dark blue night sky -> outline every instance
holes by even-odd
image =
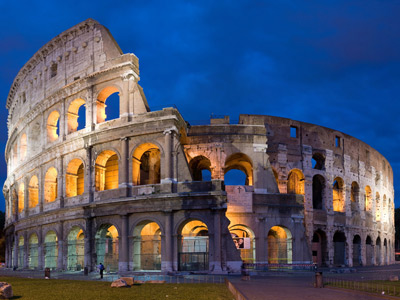
[[[108,28],[124,52],[134,52],[140,59],[141,83],[152,110],[175,104],[185,118],[192,123],[207,121],[211,113],[218,115],[229,115],[234,121],[242,113],[281,116],[333,128],[358,138],[375,148],[389,160],[394,171],[396,191],[400,189],[399,171],[400,163],[400,125],[397,121],[400,108],[398,101],[400,92],[400,5],[399,1],[228,1],[93,1],[62,1],[15,1],[0,1],[1,18],[0,45],[0,118],[3,128],[0,132],[0,148],[4,150],[7,139],[5,102],[12,82],[18,71],[39,48],[63,31],[88,18],[93,18]],[[6,165],[4,159],[0,159],[0,183],[6,179]],[[0,195],[0,210],[4,210],[4,197]],[[396,200],[396,206],[400,206],[400,200]]]

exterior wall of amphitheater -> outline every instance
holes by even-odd
[[[41,269],[47,267],[65,270],[93,269],[102,261],[110,271],[139,271],[143,270],[232,272],[239,271],[242,261],[263,264],[297,266],[314,262],[320,265],[372,265],[394,263],[394,209],[393,172],[387,160],[370,146],[341,132],[315,125],[277,117],[241,114],[238,124],[230,124],[228,117],[211,119],[208,125],[190,126],[174,107],[151,112],[139,82],[139,62],[134,54],[123,54],[107,29],[93,20],[89,19],[60,34],[40,49],[21,69],[14,81],[7,100],[9,137],[5,152],[8,168],[8,176],[3,188],[6,201],[6,267]],[[238,170],[246,178],[242,185],[230,185],[223,180],[231,170]],[[109,121],[107,107],[119,105],[119,117]]]

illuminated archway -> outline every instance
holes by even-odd
[[[333,210],[336,212],[344,212],[345,204],[343,191],[344,187],[344,183],[342,178],[338,177],[337,176],[334,180],[333,185],[333,192],[332,190],[333,198]]]
[[[66,178],[66,197],[73,197],[78,195],[82,195],[84,191],[84,167],[83,162],[79,159],[74,159],[69,162],[69,163],[67,167]]]
[[[114,189],[118,188],[119,180],[118,158],[117,154],[113,151],[109,150],[106,150],[99,154],[96,160],[95,173],[95,181],[96,191],[100,191]]]
[[[351,185],[351,191],[350,195],[351,203],[351,208],[353,212],[356,211],[358,211],[359,207],[359,196],[360,190],[359,186],[357,182],[353,181]]]
[[[21,213],[24,209],[25,190],[24,183],[22,183],[19,185],[18,194],[18,212]]]
[[[268,264],[288,264],[292,263],[292,237],[291,233],[287,228],[280,226],[273,226],[268,233]]]
[[[67,270],[79,271],[84,268],[84,234],[82,229],[78,226],[74,226],[70,231],[67,238]]]
[[[28,252],[29,250],[28,257],[28,265],[30,269],[37,269],[38,267],[38,237],[35,232],[29,237]]]
[[[111,86],[107,87],[106,87],[101,90],[97,97],[97,123],[101,123],[107,120],[107,121],[111,119],[117,118],[119,117],[119,91],[116,87]],[[111,118],[106,113],[106,106],[107,108],[106,102],[111,95],[112,99],[112,105],[114,109],[118,109],[118,117],[115,114],[115,117]]]
[[[193,220],[186,223],[182,228],[179,234],[179,243],[178,247],[179,251],[178,256],[179,254],[179,271],[204,271],[209,269],[209,242],[208,229],[206,224],[201,221],[197,220]]]
[[[25,160],[27,153],[27,137],[25,133],[21,135],[20,142],[20,161],[21,161]]]
[[[19,237],[18,246],[18,266],[19,268],[23,268],[25,264],[24,262],[25,258],[25,244],[24,237],[22,236]]]
[[[292,169],[294,170],[291,170],[288,176],[287,189],[287,193],[290,194],[297,194],[304,195],[304,183],[305,179],[303,174],[301,171],[297,169]]]
[[[376,258],[376,263],[377,265],[381,265],[382,264],[381,257],[381,240],[379,236],[376,241],[376,249],[375,253],[376,255],[375,260]]]
[[[133,234],[133,254],[134,270],[161,270],[161,232],[160,228],[156,222],[148,221],[143,221],[135,227]]]
[[[230,171],[235,169],[241,171],[245,174],[246,178],[244,184],[245,185],[253,186],[253,168],[251,159],[245,154],[241,153],[236,153],[231,155],[226,159],[225,164],[224,171],[224,175]]]
[[[78,127],[81,128],[85,126],[84,122],[82,120],[81,125],[78,121],[80,113],[83,117],[85,113],[85,100],[81,99],[82,98],[78,98],[74,100],[73,100],[70,105],[68,109],[67,116],[68,134],[74,132],[78,130]],[[79,112],[81,108],[83,109],[83,113]]]
[[[48,141],[52,142],[53,141],[57,140],[59,136],[59,121],[60,115],[58,111],[52,111],[49,115],[47,122],[47,131]]]
[[[47,171],[45,175],[44,196],[45,202],[47,203],[55,201],[57,197],[57,171],[54,167],[50,167]]]
[[[103,263],[106,269],[110,271],[118,271],[119,255],[119,246],[118,242],[119,234],[117,228],[113,225],[107,224],[103,224],[99,229],[96,234],[95,239],[96,245],[97,263],[95,264]]]
[[[190,160],[189,165],[193,178],[194,181],[203,181],[203,171],[205,170],[209,170],[207,171],[211,172],[211,163],[209,159],[206,157],[201,155],[195,157]]]
[[[251,229],[244,225],[238,224],[237,225],[233,225],[228,228],[230,232],[236,248],[240,251],[241,260],[247,263],[254,263],[256,256],[255,237],[254,233]]]
[[[160,172],[161,158],[160,149],[155,145],[151,143],[144,143],[137,147],[133,153],[132,162],[132,172],[133,184],[136,185],[156,184],[160,183],[161,176]]]
[[[51,230],[51,231],[47,232],[46,236],[45,237],[44,250],[45,268],[55,269],[57,268],[58,252],[58,240],[57,236],[55,232]]]
[[[37,206],[38,204],[38,196],[39,192],[38,183],[38,179],[35,175],[31,177],[29,184],[29,191],[28,189],[29,195],[29,208],[33,208]]]
[[[326,233],[319,229],[315,231],[313,236],[312,243],[312,253],[313,263],[317,264],[319,266],[326,266],[328,261],[329,261],[327,249],[327,242]]]
[[[365,211],[371,211],[372,207],[372,192],[370,186],[367,185],[365,188]]]

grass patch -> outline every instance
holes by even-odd
[[[146,284],[130,287],[132,288],[111,288],[111,282],[84,281],[49,279],[51,280],[39,279],[33,279],[14,277],[0,277],[0,281],[5,281],[12,285],[14,296],[12,299],[43,300],[44,299],[49,300],[53,299],[60,300],[98,299],[105,300],[141,299],[148,300],[168,299],[179,300],[202,300],[200,299],[232,300],[233,296],[229,291],[224,284]]]
[[[340,288],[355,290],[382,295],[387,295],[400,297],[400,281],[377,280],[361,281],[355,281],[335,279],[331,278],[324,282],[324,286],[330,286]]]

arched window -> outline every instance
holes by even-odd
[[[22,183],[19,185],[18,196],[18,212],[21,213],[24,209],[24,201],[25,197],[24,196],[25,192],[24,183]]]
[[[211,172],[211,163],[209,159],[204,156],[200,155],[195,157],[190,160],[189,165],[193,178],[194,181],[203,181],[203,171],[206,170],[210,172]]]
[[[68,235],[67,246],[67,266],[68,270],[79,271],[84,267],[84,234],[82,229],[78,226],[74,226],[71,230]]]
[[[311,160],[312,160],[312,168],[315,169],[320,170],[324,170],[325,168],[325,157],[320,153],[314,153]]]
[[[161,230],[159,226],[156,222],[148,221],[143,221],[135,227],[133,234],[133,254],[134,270],[138,271],[149,270],[161,270]]]
[[[57,140],[59,136],[59,119],[60,115],[58,111],[54,111],[50,113],[50,114],[47,121],[47,131],[48,141],[52,142]]]
[[[160,183],[161,177],[160,171],[161,161],[161,154],[159,148],[155,145],[150,143],[142,144],[136,148],[133,154],[132,161],[132,172],[133,184],[136,185],[156,184]]]
[[[54,167],[50,167],[47,172],[45,176],[44,197],[46,203],[53,202],[57,197],[57,171]]]
[[[338,177],[336,177],[333,184],[333,210],[337,212],[344,212],[345,205],[344,201],[344,197],[343,192],[344,184],[342,178]]]
[[[29,237],[28,246],[28,265],[30,269],[37,269],[38,267],[38,236],[34,233]]]
[[[100,227],[95,236],[96,248],[97,259],[98,263],[103,263],[111,271],[118,271],[119,254],[118,247],[119,243],[118,242],[119,234],[117,229],[114,225],[108,224],[104,224],[100,226]]]
[[[55,269],[57,268],[58,254],[58,240],[57,236],[55,232],[51,230],[45,235],[44,251],[45,267],[46,268]]]
[[[372,192],[370,186],[367,185],[365,188],[365,211],[371,211],[372,207]]]
[[[95,173],[95,181],[96,191],[100,191],[114,189],[118,188],[119,183],[118,168],[118,158],[117,154],[113,151],[109,150],[105,150],[98,156],[96,160]]]
[[[253,184],[253,170],[252,163],[249,157],[246,155],[242,153],[236,153],[231,155],[226,159],[225,164],[224,172],[226,175],[229,171],[234,170],[238,170],[244,173],[245,175],[245,180],[244,185],[247,185],[252,186]],[[229,185],[230,185],[225,178],[226,183],[224,184]],[[237,177],[236,173],[234,177]]]
[[[66,196],[69,197],[73,197],[78,195],[82,195],[84,191],[84,167],[83,162],[79,159],[74,159],[69,162],[67,169],[66,178]]]
[[[333,238],[334,254],[334,263],[336,266],[340,266],[345,264],[346,258],[346,237],[344,233],[340,231],[336,231]]]
[[[102,123],[102,122],[114,119],[119,118],[119,103],[120,105],[119,96],[119,90],[115,87],[110,86],[101,90],[97,98],[97,123]],[[106,109],[107,105],[106,104],[106,100],[111,101],[112,105],[109,105],[109,108]]]
[[[25,160],[27,153],[27,137],[25,133],[21,136],[20,143],[20,161],[21,161]]]
[[[241,260],[248,263],[254,263],[256,255],[255,254],[255,237],[254,233],[251,229],[244,225],[237,224],[229,227],[230,232],[234,243],[236,247],[240,252]]]
[[[67,118],[68,130],[68,134],[84,128],[85,126],[85,100],[79,98],[72,101],[68,109]],[[80,116],[81,117],[80,121],[78,121]]]
[[[294,170],[291,170],[288,176],[287,189],[287,193],[290,194],[299,194],[304,195],[304,183],[305,179],[303,174],[300,170],[296,169],[292,169]]]
[[[351,193],[350,197],[351,201],[351,207],[352,211],[358,211],[359,207],[359,196],[360,190],[359,186],[357,182],[353,181],[351,187]]]
[[[32,176],[29,183],[29,208],[33,208],[37,206],[38,204],[38,180],[37,176]]]
[[[325,180],[323,176],[319,175],[315,175],[313,178],[313,187],[312,185],[313,191],[313,209],[324,209],[324,198]]]
[[[281,263],[288,264],[292,263],[292,237],[291,233],[287,228],[279,226],[273,226],[268,233],[268,263],[272,264]]]

